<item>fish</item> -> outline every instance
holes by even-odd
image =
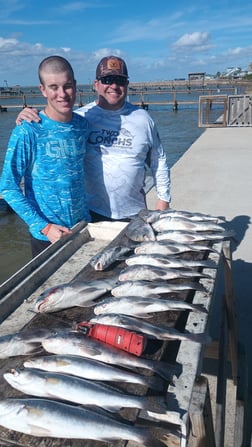
[[[107,314],[112,313],[117,313],[125,315],[133,316],[144,317],[148,314],[157,312],[170,311],[168,310],[179,311],[188,310],[198,312],[207,313],[206,309],[203,305],[199,304],[192,304],[187,302],[183,300],[173,299],[163,299],[158,295],[148,296],[150,297],[129,296],[116,298],[114,297],[109,297],[103,300],[96,305],[93,310],[95,315]]]
[[[29,355],[42,352],[41,339],[51,334],[55,331],[47,329],[27,329],[20,332],[4,335],[0,337],[0,359],[5,359],[10,357],[21,356]]]
[[[227,231],[223,231],[219,233],[218,232],[210,233],[206,231],[198,232],[179,230],[169,230],[156,234],[156,240],[159,241],[165,240],[168,241],[183,243],[191,243],[203,241],[210,241],[215,242],[222,241],[225,239],[232,238],[235,236],[235,232],[231,230]]]
[[[224,231],[224,229],[221,225],[210,222],[205,222],[203,221],[199,222],[193,221],[187,218],[177,217],[173,217],[167,216],[169,217],[164,217],[152,223],[152,227],[156,232],[160,232],[170,230],[179,230],[202,231],[215,231],[217,232]]]
[[[168,363],[169,362],[156,361],[142,357],[138,357],[116,348],[103,342],[94,339],[74,331],[65,331],[65,333],[60,332],[52,336],[45,338],[42,342],[43,347],[47,352],[55,354],[74,355],[78,355],[82,357],[94,359],[105,363],[127,368],[125,369],[141,368],[149,370],[163,378],[169,381],[173,380],[173,376],[179,372],[179,366]]]
[[[52,287],[46,290],[36,299],[34,307],[36,312],[41,313],[50,313],[76,306],[81,307],[88,307],[93,305],[95,299],[110,291],[117,281],[117,277],[113,277],[111,278],[81,282],[71,283],[67,283]]]
[[[31,436],[73,439],[86,439],[102,441],[129,440],[136,442],[145,447],[164,447],[163,443],[152,435],[148,428],[135,427],[132,425],[119,421],[114,418],[94,410],[53,400],[38,398],[10,398],[8,399],[0,400],[0,425],[10,430],[14,430]]]
[[[94,269],[98,271],[102,271],[109,267],[110,266],[115,262],[121,260],[125,260],[125,255],[126,255],[131,251],[132,251],[135,246],[135,245],[131,247],[129,246],[117,245],[115,246],[106,248],[102,252],[97,254],[90,260],[90,264]]]
[[[153,254],[170,255],[179,254],[187,252],[213,251],[217,251],[212,248],[205,245],[187,244],[176,243],[174,242],[165,243],[165,241],[156,241],[152,242],[148,241],[139,244],[134,250],[134,254]]]
[[[147,223],[142,219],[138,216],[134,218],[130,221],[130,222],[125,229],[125,233],[128,238],[136,242],[149,241],[155,241],[155,234],[152,227],[149,223]]]
[[[203,344],[209,343],[211,339],[207,334],[203,333],[191,333],[187,332],[183,333],[173,328],[163,325],[159,324],[158,326],[152,324],[142,319],[126,315],[114,314],[102,314],[94,317],[90,319],[90,324],[105,324],[119,327],[123,327],[128,329],[137,331],[149,336],[155,339],[164,340],[173,340],[190,341]]]
[[[166,412],[165,403],[152,396],[138,396],[130,394],[126,394],[116,388],[93,381],[62,373],[43,371],[36,369],[12,369],[11,372],[7,372],[3,374],[5,380],[14,388],[28,395],[47,398],[57,399],[87,406],[96,406],[104,408],[108,411],[115,412],[119,411],[124,408],[132,408],[143,409],[161,413]]]
[[[152,223],[161,218],[166,217],[180,217],[187,218],[194,221],[214,221],[212,222],[222,221],[223,223],[223,218],[218,217],[209,215],[207,214],[196,212],[195,213],[187,211],[179,210],[175,210],[171,208],[170,208],[166,210],[153,210],[143,209],[139,211],[138,216],[142,218],[145,222],[150,223]]]
[[[128,257],[124,262],[128,265],[142,264],[145,265],[151,265],[164,268],[197,268],[199,267],[211,269],[217,269],[217,265],[214,261],[210,259],[204,260],[189,260],[180,258],[176,256],[163,256],[156,254],[136,254]]]
[[[128,371],[96,360],[74,355],[58,355],[47,355],[28,358],[22,365],[26,368],[36,368],[42,370],[53,372],[58,372],[80,377],[86,379],[109,382],[109,381],[142,385],[162,392],[164,384],[162,379],[156,376],[146,376]]]
[[[207,291],[203,285],[197,282],[170,283],[162,281],[158,282],[158,281],[153,282],[149,281],[125,281],[111,289],[111,294],[116,297],[121,296],[129,296],[127,295],[136,296],[140,296],[144,297],[147,296],[155,294],[153,293],[159,294],[178,293],[182,291],[189,290],[196,290],[201,291],[207,293]]]
[[[203,278],[203,277],[207,278],[211,277],[207,274],[201,273],[196,271],[190,270],[170,268],[165,268],[149,265],[139,265],[135,264],[137,265],[128,266],[120,272],[118,277],[119,281],[129,281],[142,280],[146,281],[165,280],[179,279],[188,278],[193,279],[194,277]]]

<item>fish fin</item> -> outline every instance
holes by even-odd
[[[43,427],[28,423],[29,429],[30,427],[30,432],[29,434],[33,436],[44,437],[50,437],[51,435],[51,430],[49,429],[43,428]]]
[[[155,313],[148,313],[150,314],[142,313],[144,314],[138,313],[139,314],[133,313],[132,316],[139,318],[148,320],[149,319],[153,318],[154,314]]]
[[[103,405],[103,408],[107,411],[113,413],[115,413],[119,411],[123,408],[123,404],[122,406],[112,406],[108,407],[105,405]]]
[[[31,342],[26,344],[25,354],[23,355],[38,354],[42,352],[43,352],[43,348],[41,344],[42,343],[35,342]]]
[[[93,306],[94,305],[98,303],[93,300],[90,300],[90,301],[82,303],[76,303],[75,306],[78,307],[84,308]]]

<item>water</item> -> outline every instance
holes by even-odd
[[[181,106],[177,112],[174,112],[171,105],[157,106],[152,105],[149,111],[150,114],[155,121],[157,125],[163,145],[167,155],[169,166],[172,167],[191,145],[200,135],[204,129],[198,127],[198,109],[197,105],[185,106]],[[6,212],[5,207],[0,208],[0,283],[5,280],[31,259],[29,234],[26,226],[20,218],[13,213]],[[2,166],[9,137],[12,129],[15,125],[15,120],[18,112],[14,109],[10,109],[7,113],[0,113],[0,171],[2,170]]]

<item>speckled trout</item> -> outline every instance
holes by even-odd
[[[91,358],[105,363],[124,367],[128,369],[141,368],[149,370],[156,373],[167,381],[172,380],[173,376],[178,373],[178,366],[169,364],[168,362],[156,361],[150,359],[146,359],[142,357],[138,357],[87,336],[73,331],[68,333],[66,330],[65,334],[60,333],[57,335],[50,336],[43,340],[42,344],[45,350],[48,352],[56,354],[65,354],[78,355],[84,357]]]
[[[159,241],[163,240],[182,243],[191,243],[205,241],[212,241],[213,243],[227,239],[233,238],[235,236],[235,232],[231,230],[228,231],[216,232],[211,233],[207,231],[195,232],[197,231],[188,231],[180,230],[176,231],[172,230],[166,230],[156,235],[156,240]]]
[[[146,222],[138,216],[131,220],[131,221],[127,226],[125,230],[125,233],[127,237],[131,240],[137,242],[148,241],[152,241],[156,240],[154,231],[152,227],[149,223]]]
[[[143,242],[138,245],[134,250],[134,254],[149,254],[170,255],[179,254],[189,252],[212,251],[216,252],[216,250],[206,245],[199,244],[193,243],[195,244],[184,244],[177,242],[155,241],[153,242],[149,241],[147,242]]]
[[[199,222],[193,221],[187,218],[179,217],[173,217],[167,216],[169,217],[163,217],[156,221],[152,223],[152,227],[155,231],[160,232],[170,230],[179,230],[202,231],[218,231],[216,232],[224,231],[224,229],[221,225],[210,222],[205,222],[203,221]]]
[[[157,326],[145,321],[142,319],[129,316],[125,315],[113,314],[103,314],[93,317],[90,321],[91,324],[96,323],[115,326],[122,327],[126,328],[130,330],[141,332],[146,335],[156,339],[165,340],[178,340],[191,341],[203,344],[211,342],[211,338],[204,333],[182,333],[175,329],[164,325]]]
[[[126,256],[129,252],[133,250],[136,245],[135,244],[131,246],[132,247],[128,246],[118,245],[106,248],[101,252],[92,257],[90,261],[90,264],[95,270],[100,271],[104,270],[110,266],[117,261],[122,260],[124,260]]]
[[[103,441],[130,440],[138,443],[146,447],[164,447],[163,443],[151,435],[147,428],[138,428],[118,421],[97,411],[52,400],[38,398],[18,399],[12,399],[0,400],[0,425],[12,430],[33,436],[74,439],[86,439]]]
[[[35,368],[46,371],[57,372],[73,375],[87,379],[107,382],[114,381],[112,382],[131,383],[141,385],[160,391],[163,390],[164,384],[163,380],[157,376],[146,376],[128,371],[127,370],[92,359],[85,358],[80,356],[68,355],[47,355],[45,356],[38,356],[27,359],[24,363],[24,368]]]
[[[149,210],[145,209],[141,210],[138,214],[138,216],[148,223],[152,223],[161,218],[166,217],[174,217],[185,218],[189,219],[193,221],[208,221],[213,222],[222,221],[223,223],[223,218],[218,217],[198,212],[194,212],[179,210],[175,210],[171,208],[170,208],[166,210]]]
[[[162,299],[158,294],[153,296],[145,297],[134,296],[111,298],[107,298],[98,303],[94,308],[95,315],[115,313],[133,316],[144,317],[148,314],[159,312],[163,312],[171,310],[176,311],[190,310],[189,311],[208,313],[206,309],[203,305],[199,304],[192,304],[182,300],[174,299]]]
[[[81,282],[63,284],[47,289],[38,297],[35,303],[35,311],[42,313],[49,313],[76,306],[83,307],[93,306],[94,300],[109,291],[117,283],[117,278],[113,277],[111,278]]]
[[[201,283],[196,282],[171,283],[163,281],[158,282],[158,281],[153,282],[149,281],[123,281],[118,285],[111,290],[111,294],[114,296],[142,296],[142,297],[151,295],[156,294],[164,294],[173,293],[177,294],[180,292],[187,290],[195,290],[204,292],[208,293],[205,288]]]
[[[192,280],[195,278],[209,278],[209,275],[192,270],[184,269],[174,269],[165,268],[149,265],[133,265],[127,267],[120,272],[118,277],[119,281],[140,280],[148,281],[163,280],[181,279],[188,278]]]
[[[21,356],[39,353],[42,351],[42,347],[41,342],[42,338],[52,334],[54,330],[46,329],[27,329],[20,332],[10,334],[6,335],[0,337],[0,359],[3,359],[16,356]]]
[[[14,388],[26,394],[41,397],[66,401],[87,406],[98,406],[115,413],[123,408],[135,408],[148,410],[157,412],[164,413],[166,409],[164,400],[160,400],[153,396],[139,396],[131,394],[126,394],[116,388],[90,380],[62,373],[45,371],[41,371],[37,369],[23,369],[25,370],[12,369],[11,372],[4,373],[4,379]]]
[[[142,264],[145,265],[151,265],[164,268],[198,268],[200,267],[212,269],[217,269],[217,265],[214,261],[210,259],[204,260],[193,260],[183,259],[177,256],[164,256],[156,254],[136,254],[128,257],[124,262],[128,265]]]

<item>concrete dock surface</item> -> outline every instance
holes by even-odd
[[[249,422],[242,447],[251,446],[252,382],[252,345],[251,341],[252,329],[252,227],[251,223],[252,205],[252,127],[226,127],[224,128],[208,128],[203,133],[192,145],[171,169],[172,189],[172,196],[171,207],[174,209],[205,213],[215,216],[223,216],[226,220],[225,227],[235,230],[235,241],[231,243],[232,251],[232,266],[238,341],[239,346],[246,356],[248,372],[248,384],[245,391],[248,402],[245,418]],[[224,447],[233,447],[233,424],[235,416],[235,403],[231,395],[234,391],[232,387],[227,387],[227,398],[232,399],[228,405],[229,419],[226,426],[230,425]],[[220,309],[217,303],[210,330],[212,338],[218,341],[219,335],[219,315]],[[150,195],[148,205],[153,205],[155,198]],[[217,291],[217,297],[221,295],[221,291]]]

